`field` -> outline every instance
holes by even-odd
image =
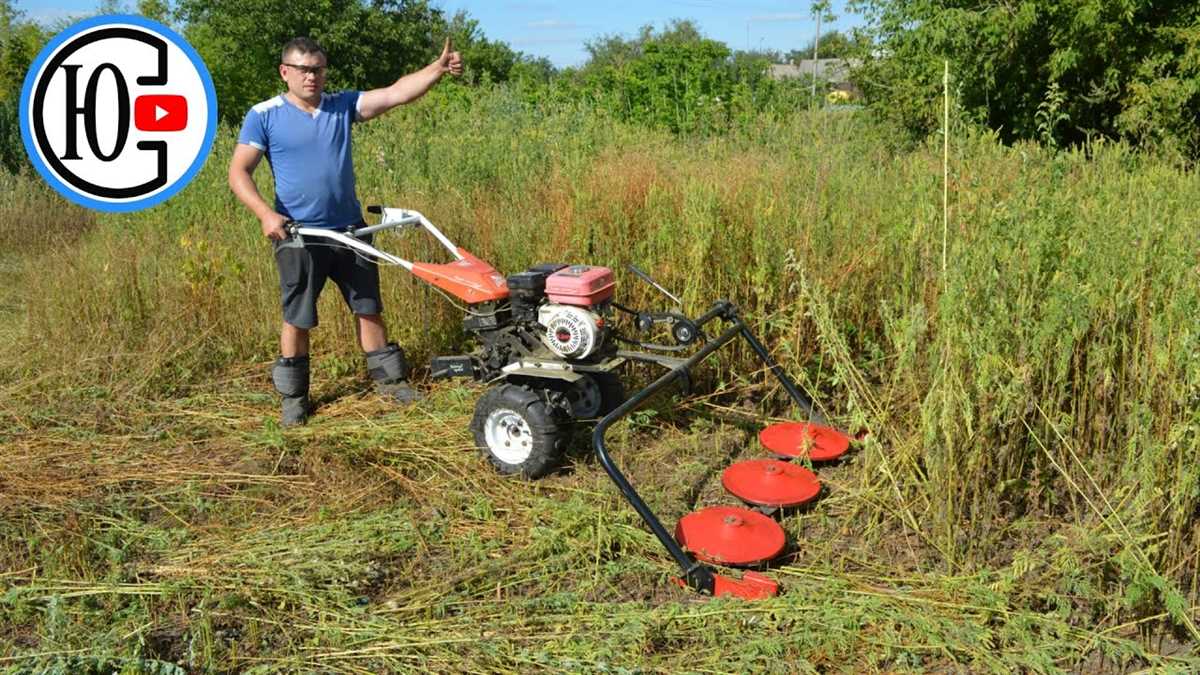
[[[93,215],[67,205],[29,175],[0,175],[0,667],[16,672],[534,671],[1063,672],[1196,671],[1200,480],[1200,235],[1196,173],[1110,143],[1057,154],[1032,144],[1009,147],[965,124],[952,124],[948,228],[943,229],[941,142],[904,148],[887,128],[849,111],[765,115],[721,137],[683,138],[622,124],[585,105],[531,105],[508,89],[483,90],[473,99],[440,94],[356,130],[355,149],[361,201],[419,209],[462,244],[507,272],[547,260],[591,262],[618,269],[618,294],[633,306],[661,307],[656,293],[623,270],[634,262],[681,296],[692,314],[727,296],[832,421],[871,433],[840,465],[818,468],[828,490],[810,508],[783,518],[793,546],[768,572],[784,586],[779,598],[757,603],[704,599],[672,585],[673,564],[582,445],[563,473],[532,483],[498,477],[474,451],[467,427],[478,387],[426,382],[427,401],[400,411],[371,395],[340,298],[326,292],[313,345],[317,416],[304,428],[281,431],[267,370],[275,355],[279,316],[273,266],[257,225],[224,185],[233,132],[224,130],[203,173],[174,200],[138,215]],[[753,433],[767,421],[797,414],[741,347],[706,362],[698,395],[659,397],[610,435],[617,460],[668,525],[697,505],[727,502],[717,476],[732,458],[761,456]],[[397,269],[383,276],[391,331],[415,362],[464,349],[459,310]],[[383,246],[421,260],[437,251],[424,241],[393,236]]]

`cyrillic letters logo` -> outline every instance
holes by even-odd
[[[26,149],[37,171],[62,195],[82,205],[103,211],[133,211],[156,205],[181,190],[201,168],[210,151],[216,127],[216,96],[208,71],[194,50],[172,29],[139,16],[111,15],[80,21],[56,36],[37,57],[27,74],[22,92],[20,124]]]

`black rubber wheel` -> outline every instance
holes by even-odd
[[[623,384],[619,377],[613,373],[589,373],[599,387],[601,395],[601,406],[597,417],[604,417],[626,401],[626,393]]]
[[[513,384],[503,384],[486,391],[478,400],[470,427],[474,437],[476,445],[493,466],[503,474],[520,474],[529,479],[539,478],[553,471],[561,461],[565,444],[564,434],[543,397],[533,390]]]
[[[587,372],[579,374],[583,377],[577,381],[569,383],[563,380],[545,379],[532,386],[543,391],[553,392],[560,396],[556,410],[567,420],[577,421],[598,420],[614,410],[625,400],[625,390],[619,378],[615,374]]]

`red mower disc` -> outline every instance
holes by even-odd
[[[813,472],[799,465],[773,459],[758,459],[738,462],[730,466],[723,472],[722,483],[726,490],[746,502],[754,505],[785,508],[800,505],[813,499],[820,491],[820,483]]]
[[[773,424],[763,429],[759,435],[760,441],[765,448],[778,455],[796,458],[808,457],[814,461],[825,461],[838,458],[849,449],[849,437],[841,432],[829,427],[808,423],[799,423],[791,422]]]
[[[782,551],[786,542],[785,533],[779,524],[763,514],[741,507],[713,506],[684,516],[677,525],[675,536],[682,546],[689,550],[700,560],[716,564],[741,566],[752,565],[774,558]]]

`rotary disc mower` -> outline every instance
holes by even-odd
[[[410,210],[370,206],[367,211],[382,216],[379,224],[341,231],[288,224],[288,233],[319,245],[346,247],[376,262],[402,267],[465,305],[464,330],[478,340],[478,348],[470,354],[434,357],[431,364],[432,378],[468,377],[489,385],[477,402],[470,426],[477,448],[499,472],[537,479],[557,468],[565,452],[572,424],[599,418],[591,436],[594,450],[606,473],[681,568],[680,583],[708,594],[754,598],[771,597],[779,591],[775,582],[756,571],[746,571],[740,580],[717,573],[711,565],[759,567],[786,549],[786,535],[769,513],[811,501],[821,489],[813,472],[782,460],[801,457],[814,461],[835,459],[849,448],[847,435],[829,426],[744,323],[731,302],[720,300],[694,319],[679,312],[635,310],[614,300],[615,278],[610,268],[589,265],[545,264],[505,276],[446,237],[423,214]],[[810,421],[770,425],[760,433],[760,443],[778,459],[750,460],[731,465],[722,476],[725,488],[754,508],[710,507],[681,518],[673,535],[667,531],[615,464],[604,441],[607,429],[656,393],[677,382],[690,389],[690,370],[724,345],[744,339]],[[454,261],[446,263],[412,262],[380,250],[363,239],[368,235],[392,228],[424,230],[446,249]],[[630,361],[653,364],[666,372],[628,398],[618,370]],[[631,271],[681,306],[680,300],[632,265]],[[669,344],[648,341],[652,335],[669,335]]]

